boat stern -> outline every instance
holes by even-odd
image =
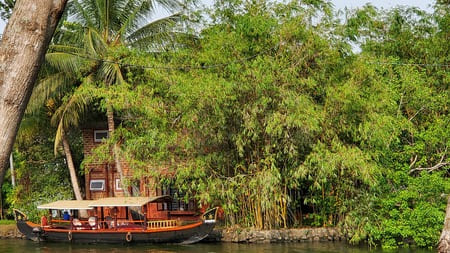
[[[216,223],[217,219],[217,215],[218,207],[215,207],[205,212],[202,216],[203,223],[202,224],[199,228],[197,232],[188,239],[182,242],[181,244],[190,244],[198,242],[202,240],[208,236],[212,231]]]

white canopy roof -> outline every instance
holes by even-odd
[[[171,197],[167,195],[162,195],[164,196],[148,197],[113,197],[103,198],[93,201],[88,205],[91,207],[140,207],[148,203],[170,201]]]
[[[36,208],[41,209],[48,209],[63,210],[67,209],[78,210],[85,210],[92,209],[94,208],[88,205],[94,201],[90,200],[79,200],[81,201],[75,200],[59,200],[61,201],[57,201],[42,205],[41,205]]]
[[[62,200],[53,202],[46,204],[41,205],[36,208],[40,209],[48,209],[63,210],[67,209],[76,210],[85,210],[92,209],[95,207],[140,207],[148,203],[157,202],[161,202],[170,201],[171,197],[167,195],[162,196],[146,197],[113,197],[103,198],[96,200],[83,200],[79,201],[75,200]]]

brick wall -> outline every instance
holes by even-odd
[[[121,178],[118,173],[113,162],[109,163],[100,163],[94,162],[85,165],[86,170],[85,178],[86,199],[96,199],[105,197],[109,197],[118,196],[116,197],[124,196],[124,193],[122,189],[116,189],[116,180]],[[99,130],[107,130],[105,129],[82,129],[82,135],[84,147],[83,151],[85,157],[92,155],[92,150],[102,144],[101,142],[96,142],[94,138],[94,131]],[[105,180],[105,190],[103,191],[90,190],[90,183],[91,179],[93,180],[97,179]],[[131,172],[130,168],[127,163],[121,162],[123,172],[125,176],[131,176]]]
[[[113,162],[109,163],[99,163],[95,162],[85,165],[86,170],[85,179],[86,199],[97,199],[107,197],[119,197],[124,196],[124,191],[116,188],[116,179],[120,178],[119,174],[117,171]],[[193,218],[193,217],[190,211],[186,211],[184,215],[181,210],[181,216],[173,216],[172,212],[159,210],[156,203],[151,203],[147,205],[147,218],[151,220],[162,220],[170,218],[172,219],[189,220]],[[84,148],[83,152],[85,157],[91,155],[93,149],[101,145],[101,142],[95,142],[94,137],[94,130],[107,130],[105,129],[83,129],[82,133]],[[155,180],[151,178],[142,178],[140,184],[140,192],[142,196],[153,196],[157,195],[156,187],[157,188]],[[90,180],[105,180],[105,189],[102,191],[90,190]],[[127,163],[121,161],[122,168],[125,176],[131,176],[132,171]],[[119,217],[124,219],[126,213],[124,208],[119,208]],[[104,211],[107,212],[106,208]]]

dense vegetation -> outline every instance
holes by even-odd
[[[446,193],[450,192],[448,153],[450,139],[448,107],[449,95],[449,22],[448,5],[436,3],[433,15],[414,8],[401,7],[390,10],[379,10],[369,5],[357,10],[339,14],[325,1],[293,1],[287,4],[258,1],[216,1],[214,8],[188,16],[169,41],[159,42],[161,47],[142,48],[125,43],[107,44],[100,55],[76,49],[71,54],[84,60],[83,64],[72,59],[49,65],[42,78],[64,68],[71,68],[78,71],[67,71],[74,80],[69,92],[47,99],[39,111],[27,116],[23,123],[14,153],[18,182],[13,190],[8,183],[2,187],[9,206],[33,208],[28,204],[70,196],[71,192],[67,169],[62,159],[52,156],[55,131],[48,123],[58,107],[76,96],[89,97],[90,107],[84,114],[86,120],[111,109],[122,122],[113,135],[92,157],[85,157],[83,161],[102,160],[114,161],[113,146],[120,142],[119,156],[131,165],[136,180],[146,176],[156,177],[163,183],[171,182],[200,204],[219,205],[225,210],[225,224],[265,229],[306,226],[341,226],[355,244],[363,240],[387,247],[412,244],[422,247],[433,247],[438,240],[444,217]],[[90,36],[72,36],[82,28],[72,20],[64,23],[54,42],[89,49]],[[68,135],[78,169],[81,159],[80,136],[74,124],[69,124]],[[96,62],[113,68],[90,83],[88,71],[75,69],[79,65],[100,69]],[[120,74],[121,81],[110,85],[101,82],[112,72]],[[199,29],[201,14],[207,15]],[[137,181],[130,177],[125,183],[132,184]]]

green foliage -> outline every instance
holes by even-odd
[[[321,217],[324,219],[324,226],[326,223],[325,217],[331,216],[345,217],[346,213],[356,204],[361,193],[371,187],[376,187],[377,182],[376,177],[379,170],[371,160],[369,155],[364,153],[356,147],[346,147],[334,140],[333,140],[330,148],[322,143],[316,144],[304,163],[296,172],[298,177],[305,179],[309,187],[310,196],[305,198],[305,203],[311,203],[319,208]],[[334,221],[339,223],[340,220]]]
[[[10,17],[15,4],[15,0],[5,0],[0,2],[0,18],[4,20],[5,21],[7,21]]]
[[[370,32],[371,36],[361,32],[363,54],[394,56],[388,61],[400,62],[391,66],[376,66],[378,90],[371,93],[376,100],[372,100],[371,104],[384,106],[372,113],[375,125],[364,126],[357,138],[362,140],[363,148],[371,148],[370,153],[383,169],[378,188],[370,190],[347,216],[343,224],[351,236],[351,242],[356,243],[365,239],[372,243],[381,243],[383,247],[389,248],[411,244],[423,247],[433,247],[438,240],[445,209],[445,199],[441,195],[449,192],[448,172],[446,167],[437,172],[413,172],[416,167],[427,168],[446,160],[450,137],[448,129],[448,86],[443,76],[448,75],[446,69],[440,64],[448,62],[448,47],[447,43],[436,44],[441,38],[441,29],[437,21],[449,16],[447,13],[437,9],[434,15],[411,9],[396,9],[386,12],[372,12],[359,28]],[[416,65],[403,64],[408,62],[425,63]],[[379,23],[378,29],[367,24]],[[388,60],[379,59],[371,61],[383,62]],[[357,15],[351,18],[362,18]],[[382,119],[389,116],[387,121]]]
[[[225,210],[225,224],[266,229],[301,226],[340,226],[349,235],[351,243],[367,242],[389,248],[404,246],[432,247],[436,242],[443,223],[445,200],[441,195],[449,192],[448,165],[434,171],[426,170],[440,162],[447,162],[450,138],[448,110],[449,93],[448,84],[448,8],[437,3],[435,13],[431,14],[412,8],[400,8],[384,11],[369,5],[347,13],[347,20],[341,23],[327,1],[294,1],[285,4],[269,1],[215,1],[216,9],[209,11],[210,23],[205,26],[195,40],[183,36],[183,42],[166,42],[164,51],[152,45],[145,47],[138,38],[152,38],[151,28],[136,34],[137,23],[112,17],[109,30],[107,20],[81,11],[85,6],[88,11],[92,2],[78,1],[78,21],[65,26],[74,33],[58,34],[62,45],[53,47],[47,58],[50,64],[48,73],[57,70],[70,74],[53,78],[62,84],[69,77],[76,81],[66,97],[57,97],[58,105],[70,104],[73,94],[88,100],[94,106],[105,112],[110,105],[121,122],[111,138],[84,160],[85,164],[96,162],[114,162],[109,147],[120,142],[120,156],[132,168],[134,177],[126,180],[130,184],[144,177],[152,177],[147,186],[154,188],[161,183],[173,182],[189,198],[194,197],[199,205],[219,205]],[[117,13],[129,13],[124,8],[118,8]],[[48,93],[59,89],[50,85]],[[155,27],[171,27],[164,23]],[[102,60],[86,58],[86,54]]]
[[[420,247],[433,247],[438,240],[442,226],[445,208],[445,198],[439,196],[444,192],[449,192],[450,183],[446,179],[442,177],[442,173],[430,174],[423,172],[419,178],[411,177],[402,172],[398,172],[388,176],[388,179],[392,180],[391,192],[380,198],[373,200],[370,217],[371,220],[364,224],[363,232],[353,234],[353,240],[357,241],[365,238],[355,238],[358,237],[366,237],[371,242],[377,242],[382,244],[383,248],[391,248],[404,245],[413,244]],[[358,210],[359,214],[353,213],[348,218],[352,217],[358,219],[358,216],[363,215],[362,210]]]
[[[300,224],[317,226],[340,225],[349,233],[353,244],[363,240],[389,247],[411,243],[423,247],[432,246],[442,223],[444,201],[439,195],[447,191],[446,173],[408,174],[408,167],[431,166],[445,157],[448,144],[447,90],[442,86],[444,82],[442,71],[429,72],[440,67],[402,64],[381,64],[385,62],[421,61],[430,56],[412,52],[419,49],[403,45],[388,45],[391,37],[410,36],[412,32],[417,40],[430,40],[430,34],[439,36],[431,16],[413,9],[400,10],[384,13],[368,6],[342,26],[338,24],[327,7],[312,3],[315,9],[293,2],[286,5],[263,2],[218,1],[223,8],[212,14],[213,24],[205,28],[197,42],[176,52],[147,55],[137,52],[126,52],[123,61],[137,65],[170,66],[190,66],[194,68],[129,69],[125,80],[129,85],[117,85],[112,91],[111,102],[124,120],[113,141],[122,140],[121,151],[134,171],[135,177],[152,176],[164,182],[170,180],[189,196],[195,197],[200,204],[220,205],[224,208],[227,224],[268,228],[286,227]],[[379,29],[381,24],[397,22],[401,16],[407,24],[384,35]],[[350,37],[361,44],[362,52],[356,55],[352,54],[346,41]],[[415,195],[420,184],[433,185],[426,197]],[[94,159],[112,160],[104,148],[98,148]],[[412,202],[408,208],[387,207],[387,203]],[[322,16],[313,27],[310,18],[314,16]],[[410,19],[421,20],[419,30]],[[299,218],[302,212],[310,212],[306,218]],[[431,49],[435,44],[424,43]],[[424,229],[422,224],[433,224]]]
[[[45,113],[31,117],[26,115],[22,122],[15,148],[13,155],[15,172],[16,187],[14,188],[9,184],[7,193],[4,197],[10,208],[9,212],[12,212],[12,208],[16,208],[25,212],[31,220],[38,221],[42,211],[36,209],[36,206],[56,200],[65,199],[72,199],[73,194],[69,179],[67,168],[63,159],[54,157],[52,145],[54,139],[48,137],[53,135],[54,128],[49,127],[48,119]],[[10,176],[5,179],[10,181]],[[74,149],[79,152],[79,149]]]
[[[17,223],[13,220],[0,220],[0,225],[12,225]]]

